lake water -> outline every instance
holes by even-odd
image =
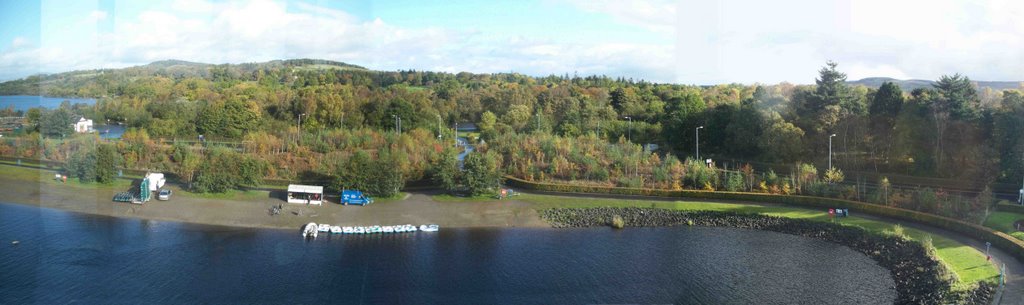
[[[72,105],[82,103],[92,105],[96,103],[96,99],[70,98],[47,97],[18,95],[20,96],[0,96],[0,109],[5,109],[11,106],[16,110],[26,111],[30,108],[38,107],[51,108],[58,108],[63,101],[68,100]]]
[[[443,229],[436,233],[359,236],[338,235],[303,241],[298,230],[249,229],[94,216],[28,206],[0,204],[0,304],[104,303],[134,304],[167,303],[307,304],[312,303],[377,304],[536,304],[631,303],[736,304],[891,304],[895,295],[888,272],[865,256],[836,244],[778,233],[726,228],[700,228],[696,227],[611,229],[605,228],[565,229]]]
[[[127,129],[122,125],[95,125],[93,129],[98,133],[101,138],[106,139],[119,139],[124,133]]]

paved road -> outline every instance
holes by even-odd
[[[1005,286],[999,302],[993,304],[1024,305],[1024,265],[1004,251],[993,247],[990,251],[994,264],[999,267],[1005,264],[1007,274]],[[958,233],[927,225],[883,217],[862,214],[857,217],[900,224],[909,227],[928,232],[932,234],[947,237],[974,248],[983,253],[985,249],[985,241],[977,240]],[[588,194],[531,191],[526,192],[527,193],[587,198],[602,198],[635,199],[662,201],[686,201],[719,202],[725,204],[779,205],[777,204],[741,201],[703,200],[692,200],[677,198],[670,198],[650,196],[600,194]]]

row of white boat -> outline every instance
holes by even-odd
[[[435,224],[423,225],[417,226],[409,224],[389,226],[334,226],[327,224],[317,224],[312,222],[303,227],[302,237],[315,237],[320,233],[343,234],[363,234],[386,233],[403,233],[420,231],[429,232],[438,232],[439,226]]]

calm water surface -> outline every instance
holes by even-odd
[[[0,204],[0,304],[104,303],[146,304],[151,303],[224,303],[257,304],[335,303],[350,304],[535,304],[632,303],[741,304],[889,304],[896,296],[888,272],[865,256],[835,244],[777,233],[726,228],[578,229],[444,229],[437,233],[361,236],[330,236],[308,241],[301,239],[298,230],[248,229],[93,216],[27,206]]]
[[[30,108],[38,107],[42,107],[50,109],[59,107],[62,102],[66,100],[70,102],[72,105],[82,103],[92,105],[96,103],[96,99],[76,98],[42,97],[38,96],[16,95],[18,96],[0,96],[0,109],[5,109],[11,106],[16,110],[26,111]]]

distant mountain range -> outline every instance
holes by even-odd
[[[867,87],[876,88],[880,87],[885,82],[892,82],[896,84],[904,91],[911,91],[920,88],[931,88],[935,81],[927,80],[918,80],[914,79],[908,80],[901,80],[884,77],[872,77],[854,81],[848,81],[847,84],[854,85],[862,85]],[[979,88],[989,87],[994,90],[1021,89],[1024,82],[1019,81],[975,81],[978,85]]]
[[[342,69],[353,69],[366,70],[366,68],[361,66],[336,61],[317,59],[290,59],[286,60],[274,60],[266,62],[234,64],[242,66],[275,66],[280,65],[292,67],[318,68],[325,69],[331,68]],[[174,59],[166,60],[156,61],[149,64],[136,67],[160,68],[185,67],[199,67],[214,66],[214,64],[200,63]]]

